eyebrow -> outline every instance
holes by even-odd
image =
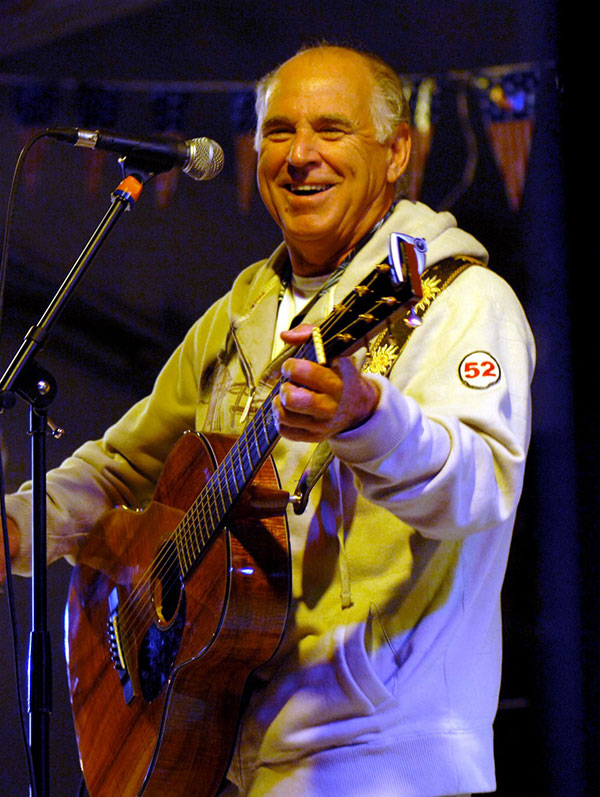
[[[291,119],[287,117],[283,116],[276,116],[267,118],[263,121],[261,129],[263,134],[273,129],[283,126],[291,126],[292,124]]]
[[[351,130],[355,128],[355,124],[343,114],[324,114],[318,117],[313,125],[317,128],[330,124],[342,127],[347,130]],[[294,123],[288,116],[275,116],[266,118],[263,123],[261,128],[263,135],[272,130],[282,126],[288,126],[293,127]]]

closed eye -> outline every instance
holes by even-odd
[[[289,138],[294,134],[294,131],[289,129],[279,129],[275,129],[269,130],[263,133],[263,137],[275,142],[287,140]]]
[[[280,140],[288,137],[294,133],[295,128],[291,121],[284,117],[272,117],[272,118],[264,120],[262,127],[262,136],[271,140]]]
[[[342,129],[336,128],[324,128],[318,131],[319,135],[327,140],[335,140],[341,138],[346,135],[347,131]]]
[[[340,137],[354,131],[355,127],[351,121],[344,116],[330,115],[323,117],[315,123],[314,128],[320,134],[327,137]]]

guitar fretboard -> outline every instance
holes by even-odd
[[[279,435],[273,412],[273,401],[286,380],[281,378],[220,463],[200,494],[189,509],[173,534],[181,574],[184,579],[194,568],[214,535],[222,526],[230,510],[246,488],[252,481],[279,439]],[[308,360],[317,361],[312,341],[308,341],[293,355]]]

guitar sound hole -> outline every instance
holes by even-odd
[[[167,627],[176,617],[183,589],[175,545],[171,542],[167,542],[160,550],[158,555],[155,559],[152,575],[152,600],[159,625]]]

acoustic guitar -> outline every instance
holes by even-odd
[[[106,514],[89,534],[72,575],[65,618],[68,677],[77,741],[86,784],[91,797],[216,795],[227,771],[251,674],[275,654],[284,631],[290,595],[290,560],[285,508],[290,496],[281,489],[270,455],[279,437],[272,410],[273,401],[284,382],[280,380],[238,438],[192,432],[183,435],[167,460],[150,505],[142,511],[119,507]],[[317,328],[293,356],[324,363],[357,350],[384,326],[404,314],[410,324],[412,308],[421,296],[420,278],[426,247],[424,240],[392,233],[388,261],[374,269]]]

